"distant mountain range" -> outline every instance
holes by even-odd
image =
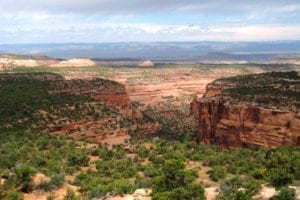
[[[151,60],[159,62],[174,61],[208,62],[231,61],[236,62],[267,62],[279,59],[300,59],[300,41],[277,41],[275,42],[161,42],[141,43],[137,42],[125,43],[91,43],[87,44],[83,43],[70,44],[72,43],[60,44],[18,44],[0,45],[0,54],[7,54],[38,55],[44,55],[63,59],[67,59],[77,57],[86,57],[98,60]]]

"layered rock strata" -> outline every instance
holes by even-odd
[[[214,88],[209,85],[205,97],[199,99],[195,98],[191,104],[191,111],[198,123],[198,134],[197,140],[202,143],[209,144],[219,145],[225,148],[248,147],[266,147],[289,146],[300,146],[300,117],[298,112],[286,109],[280,109],[263,107],[259,105],[245,102],[240,102],[232,101],[231,97],[219,95],[223,92],[221,88]]]

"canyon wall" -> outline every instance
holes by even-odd
[[[75,94],[81,96],[85,96],[93,98],[97,101],[102,102],[106,105],[111,106],[117,109],[127,118],[138,118],[141,116],[136,114],[133,110],[129,97],[127,93],[124,85],[113,81],[107,80],[96,79],[86,80],[75,79],[71,80],[65,80],[63,85],[53,92],[68,94]]]
[[[138,112],[133,112],[133,107],[132,109],[131,103],[127,94],[128,93],[118,93],[114,94],[113,92],[110,94],[100,94],[90,95],[95,99],[105,103],[107,105],[112,106],[116,108],[123,114],[128,118],[137,118],[141,117],[139,114],[135,115],[133,114]]]
[[[289,111],[270,109],[255,106],[243,103],[235,104],[229,103],[228,99],[220,97],[213,97],[217,90],[211,91],[208,90],[206,97],[199,99],[195,98],[191,104],[191,111],[194,115],[198,123],[198,141],[207,144],[221,145],[224,148],[249,147],[265,147],[288,146],[300,146],[300,117],[296,112]]]
[[[195,77],[195,80],[191,79],[172,81],[165,82],[152,84],[126,84],[126,89],[129,96],[132,101],[136,101],[144,103],[150,103],[152,104],[160,101],[164,101],[162,97],[171,95],[176,97],[180,97],[188,95],[197,94],[200,98],[205,92],[205,85],[214,80],[213,78],[208,79],[203,78],[198,80]]]
[[[131,138],[128,134],[132,131],[137,134],[141,133],[142,135],[149,134],[154,134],[158,132],[160,128],[157,122],[144,120],[143,114],[138,107],[133,106],[126,92],[124,85],[113,81],[98,79],[84,80],[74,79],[72,80],[66,80],[62,82],[51,92],[72,95],[86,96],[94,99],[93,107],[97,112],[111,113],[111,116],[104,116],[96,118],[87,117],[78,121],[73,122],[62,125],[50,127],[50,133],[58,135],[67,135],[76,139],[83,138],[96,142],[104,142],[123,143],[125,139]],[[106,110],[99,110],[101,107],[101,103],[114,108],[118,111]]]

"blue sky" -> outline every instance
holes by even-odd
[[[90,43],[105,42],[125,42],[138,41],[142,42],[165,41],[265,41],[288,40],[300,40],[300,0],[212,0],[208,1],[200,0],[87,0],[53,0],[49,1],[33,0],[0,0],[0,44],[21,43],[51,43],[82,42]]]

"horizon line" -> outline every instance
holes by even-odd
[[[0,45],[32,45],[51,44],[55,45],[64,44],[109,44],[136,43],[267,43],[286,42],[300,42],[300,39],[290,39],[284,40],[260,40],[254,41],[256,40],[234,41],[235,40],[231,41],[213,40],[193,41],[134,41],[108,42],[52,42],[42,42],[14,43],[0,43]]]

